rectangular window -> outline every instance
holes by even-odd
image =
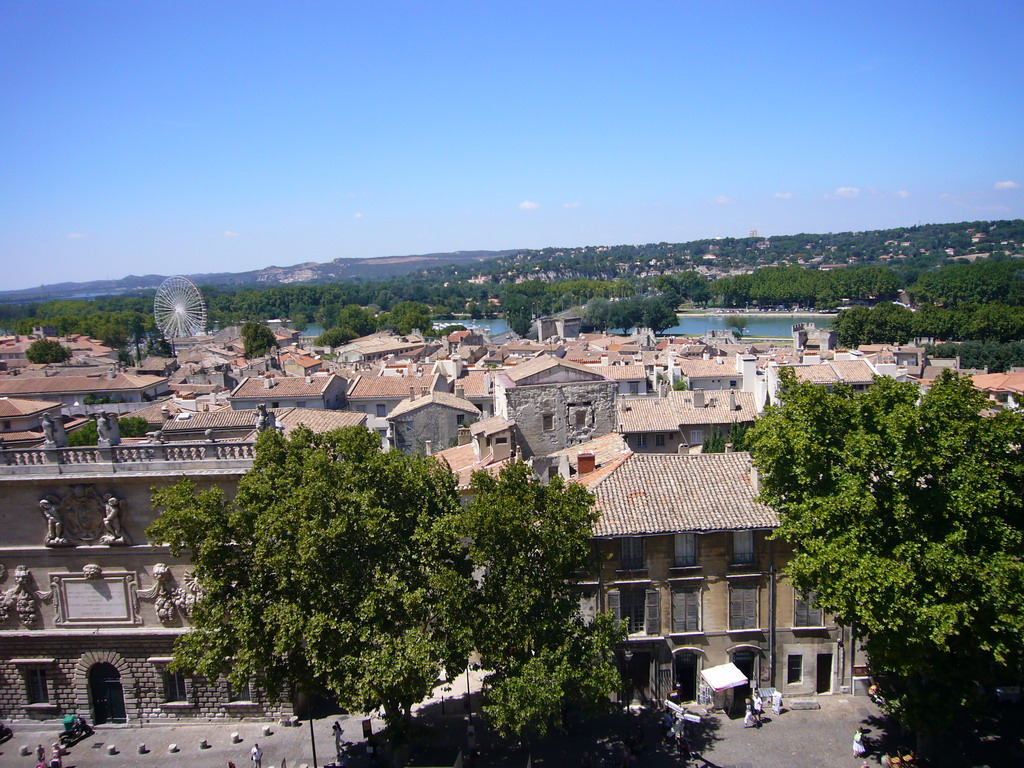
[[[730,590],[729,625],[730,630],[758,629],[757,612],[758,590],[756,586],[732,586]]]
[[[235,688],[228,682],[228,701],[243,701],[247,702],[252,700],[251,686],[249,681],[247,681],[239,688]]]
[[[736,388],[737,384],[737,380],[730,380],[729,383],[730,388]]]
[[[164,673],[164,690],[166,702],[182,702],[187,701],[187,693],[184,674],[178,672],[174,672],[167,670]]]
[[[386,404],[378,403],[376,406],[376,417],[384,417],[386,414]]]
[[[689,435],[689,445],[692,446],[703,445],[703,434],[702,430],[690,430]]]
[[[640,570],[645,568],[645,562],[644,539],[641,537],[628,537],[621,539],[621,551],[620,568],[623,570]]]
[[[673,633],[700,632],[700,590],[695,588],[686,588],[684,589],[675,589],[672,594],[672,609]]]
[[[642,634],[655,635],[660,634],[660,604],[658,591],[641,588],[629,588],[610,591],[608,595],[609,606],[615,617],[625,622],[627,633],[632,634]]]
[[[463,426],[465,422],[465,415],[463,414],[457,414],[456,418],[457,424],[457,426]]]
[[[666,443],[665,436],[664,434],[655,434],[655,443],[656,447],[664,447]]]
[[[679,533],[674,535],[674,552],[673,567],[687,567],[697,565],[697,553],[696,549],[697,537],[695,533]]]
[[[636,443],[637,447],[647,447],[647,434],[638,434],[636,437]]]
[[[797,594],[795,598],[794,615],[793,627],[820,627],[823,623],[823,616],[820,608],[815,607],[814,603],[816,595],[812,592],[807,594],[806,596]]]
[[[554,429],[553,414],[542,414],[543,430],[546,431],[553,431]]]
[[[639,383],[635,382],[629,382],[629,395],[639,395]]]
[[[585,410],[577,410],[575,413],[575,425],[578,427],[582,427],[586,426],[587,414]]]
[[[753,564],[755,560],[754,553],[754,534],[750,529],[745,531],[735,531],[733,534],[733,564],[742,565],[746,565]]]
[[[42,704],[49,703],[49,694],[47,682],[46,669],[29,669],[26,673],[26,680],[28,704]]]
[[[802,682],[802,670],[803,664],[802,655],[792,654],[787,656],[787,674],[786,678],[787,684],[798,684]]]

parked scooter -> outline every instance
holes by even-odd
[[[70,746],[91,735],[95,732],[85,719],[79,715],[75,714],[65,716],[63,721],[64,725],[64,730],[59,736],[60,743],[65,746]]]

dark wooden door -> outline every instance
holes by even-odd
[[[816,683],[816,692],[820,694],[823,693],[830,693],[832,689],[832,676],[833,654],[817,654]]]
[[[113,665],[106,663],[100,663],[94,665],[89,672],[89,685],[95,723],[100,724],[108,722],[121,723],[126,722],[126,714],[124,696],[119,672]]]

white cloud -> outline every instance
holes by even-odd
[[[76,232],[71,232],[73,233],[68,233],[65,237],[72,240],[77,239],[81,239],[87,237],[86,233]]]
[[[895,193],[895,196],[898,198],[905,199],[910,197],[910,193],[906,190],[900,190]]]
[[[730,204],[734,202],[732,198],[725,195],[720,195],[711,199],[711,202],[718,204]]]
[[[850,199],[858,197],[861,189],[853,187],[838,187],[834,193],[835,197],[840,198]]]
[[[525,200],[518,205],[519,210],[535,210],[539,208],[540,204],[536,202],[528,200]]]
[[[564,203],[563,202],[562,207],[567,208],[577,208],[581,207],[581,203],[577,202],[573,202],[571,203]]]
[[[998,191],[1015,190],[1020,188],[1020,183],[1010,180],[996,182],[993,187],[993,189]]]
[[[240,235],[236,232],[228,230],[225,230],[223,234],[226,237],[234,238],[239,236]]]
[[[358,220],[363,218],[363,213],[359,212],[357,212],[353,214],[353,218]]]
[[[790,192],[777,192],[773,194],[773,198],[780,199],[791,199],[795,196]]]

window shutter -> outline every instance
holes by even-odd
[[[609,612],[611,613],[616,620],[621,620],[622,617],[620,603],[620,590],[609,590],[607,594],[607,604]]]
[[[672,594],[672,612],[673,632],[686,632],[686,591],[682,590],[674,590]]]
[[[660,626],[660,591],[656,589],[651,589],[646,591],[646,598],[645,602],[646,610],[646,618],[645,633],[648,635],[660,635],[661,631]]]
[[[686,631],[695,632],[700,631],[699,609],[700,601],[700,590],[695,589],[686,591]]]
[[[795,606],[794,626],[809,626],[808,621],[808,606],[806,601],[801,597],[797,595]]]
[[[752,629],[757,627],[757,588],[749,588],[744,590],[745,595],[743,621],[743,628],[748,629]]]
[[[742,594],[739,588],[734,587],[730,589],[729,604],[729,627],[733,630],[741,628],[742,604]]]

